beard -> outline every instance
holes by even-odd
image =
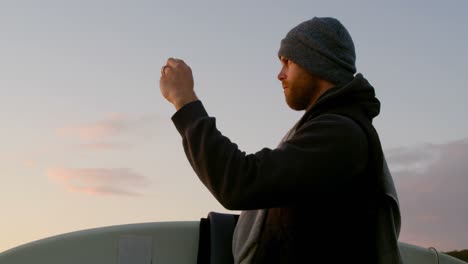
[[[294,110],[299,111],[305,110],[309,108],[319,94],[320,89],[319,87],[319,83],[317,80],[312,82],[307,86],[301,86],[300,84],[296,85],[288,86],[285,91],[285,98],[286,102],[290,108]]]

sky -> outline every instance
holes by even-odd
[[[304,114],[288,108],[277,75],[281,66],[277,56],[280,41],[292,27],[315,16],[338,18],[350,32],[356,48],[358,70],[374,87],[381,104],[381,113],[374,121],[397,188],[402,214],[400,241],[424,247],[434,247],[441,251],[468,249],[468,235],[464,232],[468,216],[468,139],[468,108],[465,103],[468,93],[468,15],[468,2],[464,0],[434,1],[266,1],[109,1],[105,0],[63,1],[45,0],[41,1],[3,0],[0,4],[0,121],[0,209],[0,252],[34,240],[73,231],[120,224],[167,221],[197,221],[212,211],[234,213],[223,208],[200,182],[185,157],[180,137],[171,120],[176,109],[161,96],[159,89],[160,70],[169,57],[181,58],[193,69],[195,91],[210,115],[216,117],[218,129],[246,152],[253,153],[264,147],[275,148],[288,129]]]

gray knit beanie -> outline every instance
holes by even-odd
[[[284,39],[282,40],[278,55],[289,59],[314,74],[335,84],[344,84],[352,80],[356,72],[355,61],[355,51],[353,41],[346,28],[337,19],[328,17],[315,17],[312,19],[301,23],[289,31]]]

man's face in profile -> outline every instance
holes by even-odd
[[[317,97],[320,90],[319,86],[320,82],[319,78],[313,75],[294,62],[282,56],[280,58],[282,66],[277,78],[282,82],[285,98],[288,105],[291,108],[298,111],[308,109]]]

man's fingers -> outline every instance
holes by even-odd
[[[168,59],[166,65],[170,66],[171,67],[177,67],[178,65],[185,64],[183,60],[178,59],[174,58],[173,59],[172,57]]]
[[[161,75],[164,75],[166,72],[170,67],[166,65],[164,65],[163,67],[162,65],[161,71]]]
[[[174,58],[169,58],[167,61],[167,65],[170,67],[176,67],[177,63],[178,65],[178,60]]]
[[[166,63],[167,66],[173,66],[171,67],[175,66],[175,59],[173,58],[169,58]]]

